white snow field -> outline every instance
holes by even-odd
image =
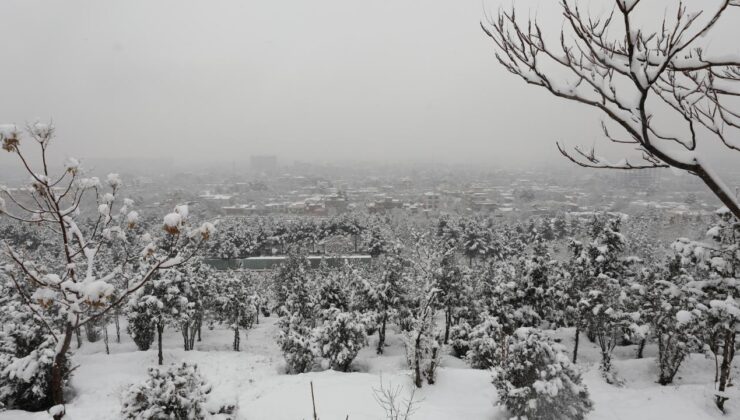
[[[242,339],[242,352],[231,351],[232,332],[224,329],[203,330],[203,341],[196,344],[194,351],[183,352],[180,333],[171,329],[165,335],[165,364],[187,361],[197,363],[200,371],[213,386],[209,404],[239,404],[238,418],[250,420],[300,420],[312,418],[310,383],[314,384],[317,412],[320,420],[385,420],[385,414],[374,398],[373,389],[379,387],[381,380],[387,385],[403,385],[408,393],[413,389],[409,373],[405,370],[404,351],[399,337],[393,332],[389,332],[387,352],[382,356],[375,356],[372,337],[355,362],[356,373],[326,371],[295,375],[282,374],[283,360],[274,340],[276,317],[265,318]],[[624,384],[620,387],[605,383],[598,371],[598,353],[596,347],[582,335],[579,361],[595,407],[588,420],[663,420],[740,419],[740,388],[733,386],[727,414],[722,415],[710,400],[715,361],[702,355],[694,355],[682,365],[674,385],[660,386],[655,382],[657,375],[653,357],[656,348],[647,347],[645,359],[634,360],[635,347],[617,347],[615,367]],[[146,352],[138,351],[126,333],[122,330],[122,344],[111,343],[111,354],[106,356],[102,342],[84,344],[72,358],[78,366],[71,383],[74,394],[69,396],[66,418],[73,420],[103,420],[120,418],[121,393],[129,384],[144,380],[148,367],[156,366],[156,347]],[[510,418],[504,410],[496,406],[496,393],[488,371],[469,369],[462,360],[447,355],[435,385],[425,385],[415,396],[421,400],[413,420],[502,420]],[[48,413],[0,412],[0,420],[49,419]],[[556,331],[556,336],[565,337],[563,343],[570,351],[572,328]],[[735,378],[740,377],[740,370],[736,363],[733,373]]]

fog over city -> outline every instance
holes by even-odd
[[[507,2],[471,0],[414,0],[390,1],[325,0],[317,1],[223,0],[212,2],[190,1],[68,1],[6,0],[0,6],[3,22],[0,33],[4,64],[0,70],[3,95],[0,110],[3,120],[21,124],[33,119],[54,120],[67,154],[82,158],[165,157],[181,162],[230,161],[252,154],[276,154],[289,159],[320,160],[360,159],[474,162],[478,164],[516,164],[559,160],[555,140],[591,145],[600,137],[599,114],[586,107],[554,98],[542,90],[527,86],[496,63],[491,42],[483,33],[478,23]],[[543,2],[545,9],[535,13],[545,23],[561,21],[559,11],[546,1],[524,1],[534,10]],[[658,10],[657,1],[644,6]]]
[[[0,0],[0,420],[722,420],[740,417],[740,163],[740,0]]]

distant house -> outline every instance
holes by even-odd
[[[432,192],[426,192],[423,196],[423,205],[426,210],[434,210],[439,209],[440,205],[440,195],[436,193]]]

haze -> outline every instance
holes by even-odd
[[[400,159],[488,163],[561,162],[553,141],[560,139],[589,144],[599,137],[597,114],[583,107],[558,100],[507,73],[496,61],[489,41],[478,26],[486,8],[499,7],[476,0],[403,0],[359,1],[355,0],[141,1],[68,1],[4,0],[0,6],[0,41],[2,48],[0,119],[21,124],[35,118],[55,121],[64,155],[88,158],[111,157],[167,157],[179,162],[239,160],[253,154],[276,154],[282,159],[328,160],[347,159],[393,160]],[[10,162],[4,155],[0,163]]]

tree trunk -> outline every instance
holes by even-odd
[[[81,337],[81,333],[79,327],[75,329],[75,333],[77,341],[77,347],[78,349],[81,348],[82,342]]]
[[[640,342],[638,346],[637,357],[636,355],[637,359],[642,359],[643,357],[644,349],[646,344],[646,340],[644,337]]]
[[[720,393],[724,393],[728,384],[731,372],[732,359],[734,354],[735,337],[735,332],[732,330],[726,330],[723,345],[723,356],[720,368],[720,373],[718,390]],[[728,398],[718,394],[715,401],[718,408],[724,413],[725,411],[724,404],[728,399]]]
[[[103,326],[103,338],[105,346],[106,354],[110,355],[109,344],[109,339],[108,334],[107,323],[106,322]]]
[[[235,324],[234,330],[233,349],[235,351],[240,351],[240,338],[239,329],[238,325]]]
[[[74,329],[71,323],[67,323],[65,329],[64,335],[55,355],[54,362],[52,366],[51,379],[51,392],[54,406],[64,404],[64,381],[67,357],[67,353],[70,347]],[[64,409],[62,413],[54,416],[54,420],[60,420],[64,415]]]
[[[196,338],[196,334],[199,334],[202,322],[202,315],[198,315],[195,320],[195,321],[189,328],[188,347],[187,351],[194,350],[194,346]]]
[[[186,321],[185,323],[182,324],[181,328],[181,332],[183,339],[183,347],[185,351],[189,351],[189,335],[188,333],[189,327]]]
[[[415,376],[414,383],[417,388],[422,388],[422,382],[420,362],[421,356],[421,348],[420,350],[422,331],[420,330],[416,337],[414,349],[415,369]]]
[[[162,340],[162,336],[164,325],[160,323],[160,324],[157,325],[158,343],[158,363],[159,365],[163,365],[163,357]]]
[[[434,348],[432,351],[430,365],[427,372],[427,384],[431,385],[435,384],[435,377],[436,363],[438,355],[438,348]]]
[[[444,344],[448,344],[449,339],[450,329],[452,321],[452,308],[448,306],[446,309],[445,314],[445,327]]]
[[[381,325],[378,331],[378,337],[377,354],[381,355],[384,351],[385,339],[386,334],[387,312],[384,312],[383,315]]]
[[[240,312],[238,308],[238,306],[235,312],[234,323],[234,335],[233,350],[235,351],[239,351],[240,347],[239,323],[240,319]]]
[[[579,346],[580,328],[576,326],[574,344],[573,357],[572,361],[574,364],[577,363],[578,349]]]
[[[119,316],[120,314],[119,307],[116,307],[114,314],[114,320],[116,332],[116,343],[120,344],[121,340],[120,333],[120,323]]]

